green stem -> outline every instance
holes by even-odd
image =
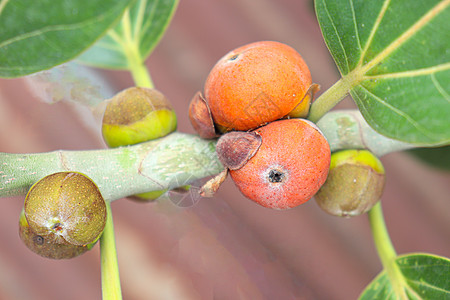
[[[315,123],[342,100],[356,84],[360,81],[361,77],[359,70],[356,70],[344,76],[331,87],[322,94],[312,103],[308,119]]]
[[[122,299],[120,280],[113,224],[113,219],[111,209],[111,204],[108,200],[106,203],[108,216],[105,228],[100,241],[101,251],[101,270],[102,292],[103,300],[111,300]],[[130,21],[129,10],[124,13],[122,20],[124,31],[124,41],[123,45],[129,68],[136,86],[153,88],[154,86],[147,68],[140,52],[139,45],[139,41],[137,35],[133,35]]]
[[[377,251],[383,266],[392,285],[395,294],[401,299],[408,299],[404,288],[405,284],[405,280],[396,262],[397,254],[394,248],[385,224],[380,201],[369,211],[369,218],[373,236]]]
[[[127,57],[129,70],[131,73],[136,86],[150,88],[155,88],[151,78],[148,70],[145,64],[140,57],[137,49],[129,49],[127,52]]]
[[[122,47],[124,48],[125,55],[127,59],[129,71],[131,72],[134,81],[136,85],[142,87],[153,88],[154,86],[147,68],[140,52],[139,45],[140,43],[139,36],[133,33],[129,14],[129,10],[126,10],[122,19],[123,32],[124,34]]]
[[[174,132],[163,138],[131,146],[106,149],[79,151],[57,151],[45,153],[27,154],[20,154],[0,153],[0,197],[20,195],[25,195],[32,184],[50,174],[62,171],[76,171],[86,174],[97,184],[104,198],[108,201],[112,201],[135,194],[164,189],[173,188],[173,183],[181,183],[187,185],[198,179],[213,175],[222,172],[223,168],[215,151],[215,140],[204,140],[197,136],[178,132]],[[355,110],[347,111],[334,111],[327,114],[317,124],[327,139],[332,151],[351,148],[357,149],[361,148],[368,149],[376,155],[380,157],[391,152],[413,148],[414,145],[392,140],[377,133],[365,122],[361,114]]]
[[[111,300],[122,299],[117,257],[114,232],[112,212],[111,211],[111,203],[107,201],[106,203],[107,211],[107,218],[105,228],[100,239],[101,270],[102,292],[103,300]]]

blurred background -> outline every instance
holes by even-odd
[[[367,215],[346,219],[330,216],[320,210],[314,200],[289,211],[275,211],[258,206],[241,195],[231,180],[227,180],[213,199],[202,199],[189,207],[181,207],[168,200],[142,204],[125,199],[113,202],[113,209],[123,295],[127,299],[355,299],[382,268],[373,244]],[[339,75],[323,41],[314,13],[312,1],[282,0],[191,0],[182,1],[166,34],[147,63],[156,87],[168,97],[177,111],[180,132],[194,133],[188,119],[188,104],[195,92],[202,89],[209,71],[218,59],[234,48],[257,40],[274,40],[286,43],[300,52],[310,68],[314,82],[319,83],[323,92],[339,79]],[[427,166],[404,153],[393,153],[382,158],[387,173],[387,182],[382,201],[387,225],[397,253],[424,252],[450,256],[450,223],[449,212],[450,174]],[[18,220],[24,197],[0,198],[0,299],[101,299],[99,247],[79,257],[66,261],[54,261],[39,257],[26,248],[18,237]],[[51,104],[41,101],[25,79],[0,79],[0,151],[15,153],[46,152],[56,150],[83,150],[105,148],[100,131],[90,113],[69,101],[62,101]],[[94,84],[107,88],[98,95],[116,92],[133,85],[130,74],[119,71],[93,70],[95,76],[101,76],[106,82]],[[73,89],[71,97],[76,98],[76,92],[91,87],[88,81]],[[347,98],[336,108],[351,108],[355,105]]]

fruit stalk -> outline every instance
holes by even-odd
[[[357,77],[353,73],[349,73],[349,74],[343,77],[332,86],[328,89],[315,100],[312,104],[310,109],[310,113],[308,119],[315,123],[317,122],[328,112],[342,100],[345,98],[350,91],[357,83]]]
[[[107,218],[105,228],[100,239],[101,270],[102,292],[102,300],[118,300],[122,299],[121,288],[120,282],[116,248],[114,232],[112,212],[111,211],[111,206],[109,202],[106,203],[107,213]]]
[[[398,297],[398,299],[409,299],[407,296],[403,286],[405,286],[404,282],[405,280],[396,262],[397,255],[387,230],[382,211],[381,202],[379,202],[368,212],[369,219],[376,248],[384,269],[386,272],[392,284],[395,293]]]

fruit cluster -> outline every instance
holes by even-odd
[[[202,196],[210,196],[214,194],[229,172],[234,182],[244,195],[262,206],[277,209],[285,209],[297,206],[309,200],[315,195],[316,201],[323,210],[332,215],[349,217],[365,213],[380,199],[384,186],[385,175],[382,164],[373,154],[366,150],[347,150],[331,154],[327,140],[316,125],[305,119],[308,115],[311,102],[319,86],[312,83],[310,72],[302,57],[291,47],[281,43],[269,41],[263,41],[249,44],[229,52],[216,63],[206,80],[204,89],[205,97],[198,91],[190,102],[189,115],[192,125],[202,138],[219,138],[216,149],[219,158],[226,170],[203,186]]]
[[[205,84],[205,98],[199,91],[190,102],[189,117],[194,128],[202,138],[218,138],[216,152],[226,170],[201,187],[202,196],[211,196],[225,179],[228,173],[244,195],[262,206],[275,209],[286,209],[298,206],[316,195],[317,204],[328,213],[339,216],[352,216],[367,212],[380,198],[384,185],[384,170],[380,161],[367,150],[348,150],[331,154],[329,145],[325,137],[316,125],[306,119],[313,96],[319,86],[312,83],[309,70],[302,58],[294,49],[282,43],[265,41],[249,44],[232,51],[219,60],[210,73]],[[83,253],[92,247],[103,232],[107,217],[105,201],[95,183],[87,176],[78,172],[60,172],[46,176],[33,185],[27,194],[19,223],[19,235],[29,249],[45,257],[57,259],[74,257]],[[119,93],[107,101],[102,124],[102,131],[105,142],[110,147],[128,146],[162,137],[176,130],[177,123],[176,114],[166,97],[155,89],[132,87]],[[134,199],[153,200],[167,191],[163,190],[133,196]]]
[[[231,51],[218,61],[209,74],[204,86],[205,98],[198,92],[191,101],[189,112],[191,123],[202,138],[212,138],[220,136],[216,148],[219,158],[242,193],[247,197],[263,206],[278,209],[285,209],[297,206],[309,200],[320,189],[327,177],[330,161],[330,148],[326,139],[319,129],[311,122],[303,118],[307,117],[311,101],[319,86],[312,83],[309,69],[299,53],[289,46],[278,42],[264,41],[249,44]],[[205,195],[211,194],[208,187],[203,190]],[[211,188],[218,189],[218,183]]]

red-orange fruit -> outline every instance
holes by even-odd
[[[299,53],[291,47],[282,43],[270,41],[263,41],[245,45],[230,52],[220,59],[212,69],[205,83],[205,97],[218,130],[224,132],[232,130],[245,130],[254,129],[269,122],[288,116],[293,117],[306,117],[309,111],[312,94],[308,92],[312,84],[310,72],[306,64]]]
[[[261,136],[262,142],[256,154],[241,168],[237,170],[230,170],[230,175],[240,190],[245,196],[263,206],[275,209],[285,209],[295,207],[311,199],[324,183],[327,177],[330,163],[330,148],[326,139],[317,127],[310,121],[303,119],[286,119],[273,122],[254,131]]]

